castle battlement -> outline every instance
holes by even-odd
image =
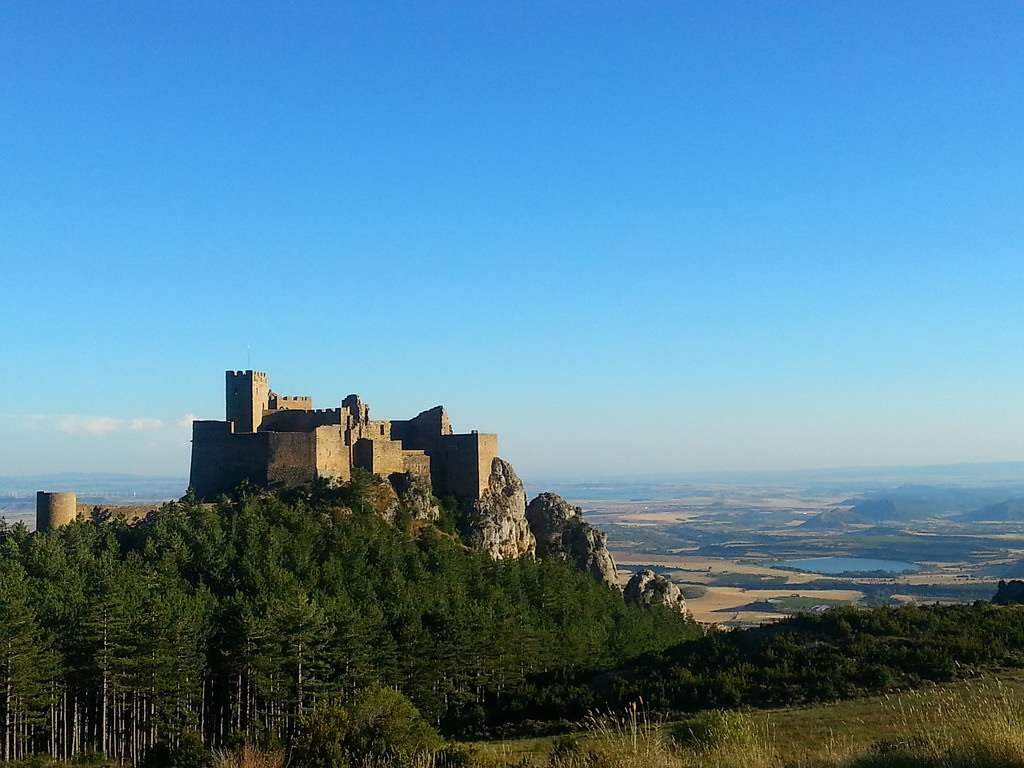
[[[267,381],[268,377],[267,373],[263,372],[248,370],[244,371],[241,370],[237,371],[227,371],[226,374],[228,378],[233,378],[250,379]]]
[[[445,408],[439,405],[405,421],[369,420],[369,407],[355,394],[344,397],[341,407],[313,410],[311,396],[279,396],[270,389],[266,372],[248,371],[226,371],[226,417],[224,421],[194,421],[190,485],[199,498],[209,499],[231,491],[244,481],[266,488],[294,487],[321,478],[348,480],[354,468],[363,468],[383,477],[411,473],[428,478],[436,496],[451,495],[461,499],[478,499],[487,486],[492,460],[497,457],[497,435],[479,433],[453,435]]]

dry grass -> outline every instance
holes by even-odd
[[[264,750],[251,745],[245,745],[237,751],[218,750],[213,753],[212,768],[283,768],[287,763],[287,756],[285,750]]]
[[[575,739],[554,743],[547,755],[533,753],[531,764],[561,768],[1024,768],[1024,699],[1021,682],[975,682],[826,707],[774,711],[769,713],[720,713],[718,717],[725,727],[704,729],[700,738],[684,738],[693,728],[654,720],[640,703],[623,712],[592,716],[586,723],[589,731]]]
[[[704,713],[685,723],[664,722],[651,714],[641,700],[620,711],[592,714],[583,722],[584,730],[574,736],[472,745],[452,745],[403,765],[387,761],[363,768],[583,768],[1024,768],[1024,680],[1014,679],[1003,682],[982,680],[821,707],[745,713]],[[262,752],[251,747],[235,753],[216,753],[212,768],[286,768],[284,752]]]

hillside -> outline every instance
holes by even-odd
[[[389,487],[364,474],[342,487],[321,485],[282,496],[243,489],[211,506],[186,499],[141,522],[95,526],[81,521],[41,534],[31,534],[22,526],[0,526],[0,690],[11,692],[0,701],[0,760],[40,751],[66,757],[87,749],[134,761],[161,744],[175,746],[188,736],[212,748],[266,734],[285,741],[295,734],[301,715],[321,699],[345,699],[371,684],[399,688],[431,722],[448,732],[466,733],[483,725],[484,707],[539,675],[552,682],[579,673],[606,670],[695,634],[694,625],[675,611],[626,605],[619,591],[568,565],[525,557],[500,561],[466,547],[457,534],[459,514],[447,507],[434,525],[400,509],[389,523],[376,507],[390,504]]]
[[[985,521],[1000,522],[1019,522],[1024,521],[1024,499],[1016,498],[989,505],[969,512],[958,515],[953,519],[965,522],[981,522]]]

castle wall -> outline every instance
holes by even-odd
[[[221,494],[231,492],[245,479],[258,486],[265,486],[267,482],[267,469],[269,461],[269,442],[266,437],[269,433],[235,434],[233,423],[221,421],[194,421],[193,426],[193,439],[190,484],[199,499],[210,500]]]
[[[362,403],[360,397],[355,394],[350,394],[343,399],[342,403],[342,407],[349,411],[352,415],[353,422],[359,424],[367,422],[369,417],[369,410],[368,405]]]
[[[271,391],[269,394],[267,410],[271,411],[280,410],[296,410],[307,411],[312,410],[312,398],[308,396],[286,396],[282,397]]]
[[[391,421],[391,432],[393,439],[400,440],[406,449],[421,450],[431,453],[439,450],[441,437],[452,433],[447,413],[442,405],[423,412],[412,419],[403,421]]]
[[[360,436],[368,438],[375,441],[392,441],[392,422],[379,420],[368,420],[362,427],[360,431]]]
[[[260,425],[269,396],[267,373],[248,370],[246,371],[226,371],[226,420],[234,423],[236,433],[240,434],[256,432]]]
[[[429,479],[431,475],[432,458],[422,451],[413,451],[403,450],[404,462],[404,471],[410,473],[418,475]]]
[[[315,429],[315,451],[316,473],[318,477],[347,481],[351,478],[352,455],[352,448],[348,443],[344,434],[338,426],[322,426]]]
[[[386,478],[391,474],[405,472],[405,464],[401,442],[374,439],[360,438],[353,447],[353,461],[354,465]]]
[[[459,498],[479,498],[487,488],[493,459],[498,457],[497,435],[473,432],[469,434],[449,435],[440,436],[439,445],[439,452],[432,457],[432,484],[437,496],[453,495]]]
[[[266,441],[267,453],[266,476],[266,486],[271,488],[284,487],[292,487],[309,483],[316,479],[316,434],[311,432],[265,432],[257,435]]]
[[[322,426],[330,425],[341,426],[348,424],[349,414],[347,410],[338,408],[311,411],[301,410],[283,410],[268,412],[264,415],[260,431],[289,432],[311,432]]]
[[[50,492],[38,491],[36,502],[36,531],[44,531],[65,525],[75,520],[78,516],[76,492]]]

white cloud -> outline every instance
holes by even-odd
[[[129,420],[128,428],[132,430],[158,429],[163,427],[163,423],[160,419],[146,418],[137,418]]]
[[[192,423],[198,419],[194,414],[188,413],[190,414],[186,414],[178,420],[178,426],[184,428],[191,428]]]
[[[10,428],[36,432],[59,432],[65,434],[82,434],[103,435],[124,430],[151,430],[163,428],[164,424],[160,419],[146,418],[125,419],[112,417],[74,414],[0,414],[0,419]]]

